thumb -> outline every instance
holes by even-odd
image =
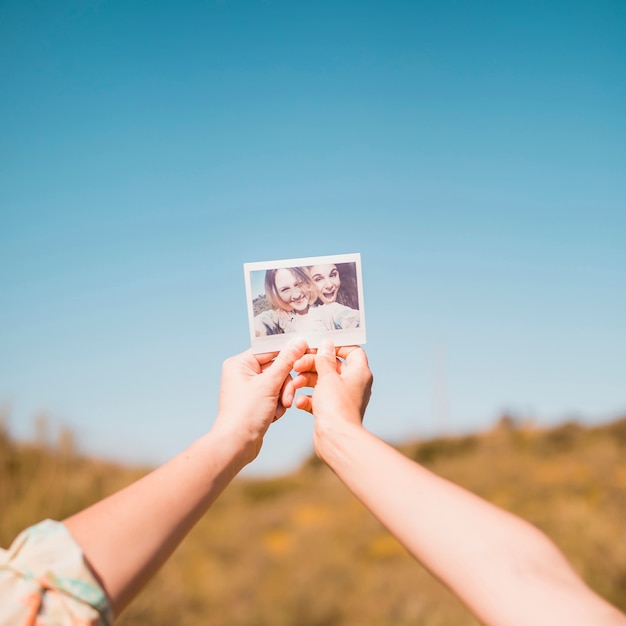
[[[332,372],[336,372],[336,358],[335,347],[331,340],[325,339],[320,343],[315,360],[315,365],[318,375],[326,375]]]
[[[274,377],[277,383],[282,384],[284,380],[289,374],[293,367],[295,361],[303,355],[308,347],[306,343],[303,339],[296,338],[290,341],[284,349],[280,351],[269,370]]]

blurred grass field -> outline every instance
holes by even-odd
[[[216,626],[382,626],[474,626],[478,623],[444,586],[418,565],[322,463],[312,456],[296,473],[270,479],[236,479],[117,623],[124,626],[196,626],[200,623]],[[594,428],[570,422],[550,429],[541,429],[504,417],[489,431],[461,437],[442,437],[398,446],[403,453],[494,503],[528,519],[550,535],[585,580],[600,594],[626,612],[626,417]],[[117,465],[84,457],[75,450],[70,432],[60,432],[57,443],[17,443],[4,427],[0,432],[0,545],[6,548],[21,529],[44,518],[61,519],[129,483],[151,469]]]

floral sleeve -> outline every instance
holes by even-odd
[[[21,532],[8,550],[0,550],[0,626],[112,626],[113,615],[105,594],[86,563],[81,549],[63,524],[50,520],[45,520]]]

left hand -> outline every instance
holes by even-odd
[[[218,412],[214,430],[225,431],[248,451],[248,462],[254,459],[260,450],[263,437],[272,422],[281,417],[291,405],[291,399],[284,392],[287,382],[291,380],[290,373],[295,362],[305,354],[308,345],[301,339],[294,339],[282,351],[254,355],[250,349],[223,362]]]

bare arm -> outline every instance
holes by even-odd
[[[272,422],[284,413],[285,407],[279,399],[294,362],[306,349],[305,342],[297,342],[282,351],[274,361],[276,354],[254,355],[249,351],[224,361],[218,416],[211,431],[168,462],[135,483],[69,518],[64,523],[82,548],[86,558],[103,585],[116,614],[122,611],[148,580],[171,554],[190,530],[242,468],[257,456],[265,433]]]
[[[406,547],[410,553],[451,589],[482,622],[490,626],[589,626],[626,626],[626,617],[587,587],[552,541],[536,527],[423,468],[363,428],[361,422],[372,381],[364,351],[357,348],[339,348],[339,355],[345,356],[345,362],[336,361],[333,346],[323,346],[317,356],[305,355],[294,367],[302,373],[293,386],[316,386],[312,397],[298,396],[297,405],[315,414],[315,450],[345,484]]]

